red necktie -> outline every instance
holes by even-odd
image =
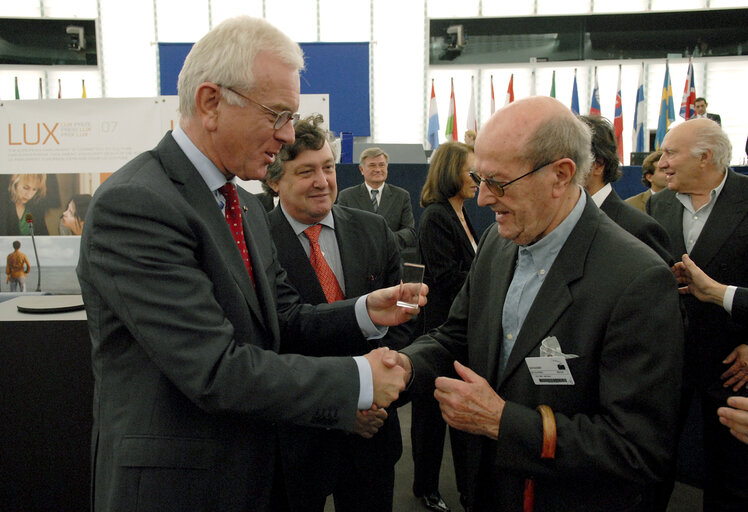
[[[344,299],[344,295],[338,282],[331,268],[323,256],[318,240],[322,226],[321,224],[316,224],[304,230],[304,233],[309,240],[310,244],[310,262],[318,278],[320,284],[327,299],[328,303],[330,303]]]
[[[253,284],[254,286],[254,279],[252,267],[249,257],[245,239],[244,237],[241,210],[236,189],[232,183],[226,182],[219,190],[226,200],[226,204],[224,209],[226,220],[230,228]]]

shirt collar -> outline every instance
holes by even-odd
[[[541,268],[548,268],[562,248],[581,217],[587,200],[587,194],[580,186],[580,196],[575,206],[566,218],[553,230],[547,235],[537,242],[531,245],[524,246],[520,246],[520,251],[526,251],[531,254],[535,263]]]
[[[300,236],[303,231],[314,224],[306,224],[298,221],[294,218],[283,208],[283,202],[279,203],[282,212],[286,218],[293,230],[296,235]],[[326,217],[319,222],[315,224],[320,224],[334,230],[335,229],[334,222],[334,218],[331,210]]]
[[[185,154],[188,159],[195,167],[212,193],[216,191],[227,182],[226,177],[209,158],[200,151],[191,140],[188,135],[184,132],[178,123],[172,132],[172,136],[180,148]],[[236,185],[236,176],[229,181]]]
[[[609,182],[602,187],[602,188],[592,195],[593,202],[600,208],[602,204],[608,196],[612,191],[612,186]]]
[[[729,169],[725,169],[724,175],[719,185],[710,191],[710,201],[700,208],[700,210],[710,205],[714,204],[719,196],[724,187]],[[682,193],[676,193],[676,197],[686,209],[695,213],[692,203],[690,194]]]

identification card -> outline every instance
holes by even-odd
[[[575,383],[570,371],[566,358],[559,356],[551,357],[527,357],[525,360],[534,382],[537,385],[574,385]]]

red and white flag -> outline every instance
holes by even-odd
[[[491,75],[491,81],[490,79],[491,87],[491,98],[490,111],[492,115],[495,111],[495,98],[493,80],[493,75]]]
[[[513,74],[512,74],[508,85],[505,102],[505,106],[509,104],[514,101],[513,80]]]

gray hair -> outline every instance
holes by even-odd
[[[278,29],[263,19],[246,16],[237,16],[226,20],[217,25],[195,44],[186,59],[178,78],[179,113],[186,118],[195,114],[195,97],[198,86],[205,82],[212,82],[228,87],[250,90],[256,85],[253,70],[253,64],[258,53],[263,52],[271,53],[284,63],[299,70],[304,68],[303,53],[299,45]],[[226,101],[242,107],[246,101],[234,94],[226,94]]]
[[[691,156],[698,157],[710,150],[712,151],[714,165],[721,170],[729,167],[732,155],[732,145],[727,135],[717,123],[713,121],[699,123],[695,133],[695,142],[691,148]]]
[[[573,160],[576,166],[576,172],[571,182],[584,187],[593,159],[591,151],[592,137],[590,128],[576,116],[568,115],[557,115],[541,123],[535,132],[528,139],[523,159],[534,166],[562,158],[569,158]]]

